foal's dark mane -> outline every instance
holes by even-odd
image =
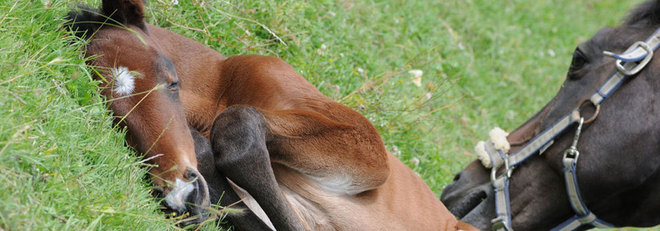
[[[100,13],[99,9],[95,9],[82,5],[77,5],[74,10],[70,11],[65,17],[65,22],[64,26],[74,32],[76,36],[82,38],[86,39],[90,37],[92,33],[98,30],[104,22],[104,17]]]
[[[624,25],[632,26],[649,27],[655,26],[660,24],[660,0],[651,0],[640,4],[634,9],[628,15],[624,22]]]
[[[127,25],[134,25],[138,27],[146,33],[148,33],[144,19],[144,0],[127,0],[132,3],[126,3],[122,1],[115,1],[103,0],[103,9],[100,10],[88,7],[84,5],[77,5],[74,10],[70,11],[65,18],[65,26],[68,26],[75,34],[78,37],[86,39],[90,37],[93,33],[99,30],[104,25],[112,25],[116,26]]]

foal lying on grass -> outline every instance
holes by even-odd
[[[456,220],[423,181],[412,171],[386,150],[378,133],[368,120],[355,111],[324,96],[289,65],[278,58],[254,55],[226,57],[199,43],[144,21],[144,6],[141,0],[104,0],[100,12],[91,11],[73,12],[69,16],[73,30],[88,39],[85,57],[96,57],[87,63],[97,68],[97,79],[102,80],[101,91],[109,100],[109,107],[117,117],[116,122],[128,129],[127,142],[157,166],[149,171],[166,208],[179,214],[190,213],[184,224],[203,222],[209,202],[217,203],[222,193],[221,205],[258,205],[264,213],[259,219],[253,212],[228,216],[228,221],[238,229],[251,230],[267,229],[272,226],[278,230],[452,230],[471,227]],[[235,193],[228,179],[253,197]],[[195,143],[199,152],[195,155]],[[199,142],[210,140],[208,144]]]

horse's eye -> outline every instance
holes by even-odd
[[[178,90],[179,86],[179,82],[177,81],[172,82],[170,85],[167,86],[168,90],[170,90],[175,91],[173,90]]]
[[[573,56],[572,62],[570,68],[572,70],[578,70],[582,68],[587,62],[586,58],[583,52],[582,52],[579,48],[574,51]]]
[[[584,53],[578,48],[574,51],[572,61],[570,66],[568,74],[569,78],[575,79],[578,76],[576,72],[582,69],[588,62]]]

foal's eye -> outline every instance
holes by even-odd
[[[179,86],[179,82],[177,81],[172,82],[170,85],[167,86],[168,90],[170,90],[175,91],[173,90],[178,90]]]

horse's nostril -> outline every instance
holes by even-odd
[[[186,202],[200,206],[208,206],[210,202],[209,197],[208,187],[205,180],[202,175],[197,170],[189,167],[185,174],[188,182],[193,188],[190,193],[185,195],[184,199]]]
[[[190,181],[196,180],[199,176],[196,171],[192,170],[193,169],[188,169],[186,173],[186,178]]]
[[[152,196],[155,198],[163,198],[165,195],[164,191],[160,188],[154,188],[152,192]]]
[[[462,172],[460,172],[456,174],[453,180],[454,182],[459,180],[462,174]]]
[[[481,201],[486,200],[488,196],[488,193],[486,191],[482,191],[480,192],[479,192],[477,196],[480,200]]]

